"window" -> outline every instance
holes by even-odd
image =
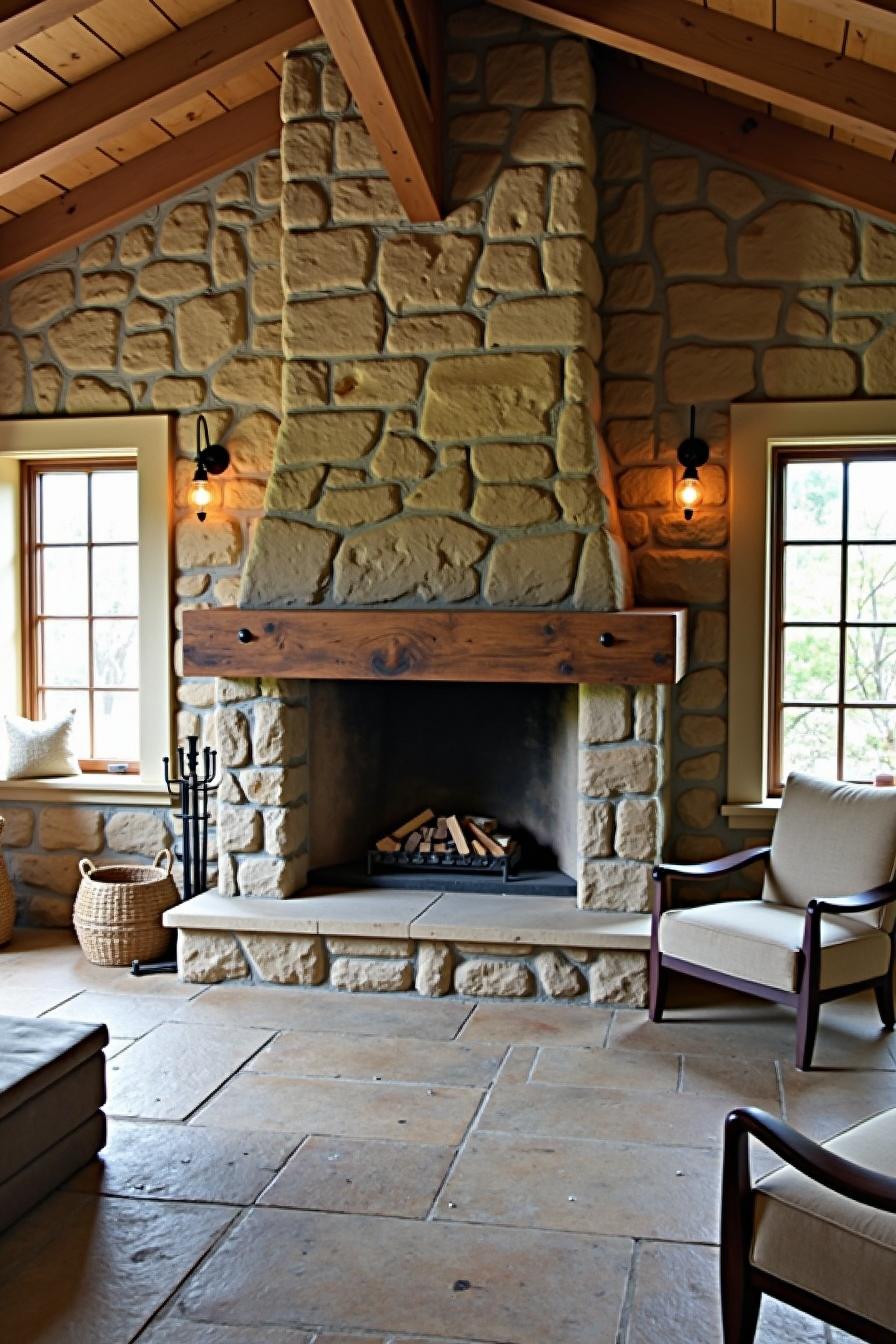
[[[775,448],[773,455],[772,657],[769,768],[769,795],[779,794],[790,770],[860,782],[870,782],[879,768],[896,766],[896,450]]]
[[[850,401],[734,404],[731,408],[730,479],[730,561],[727,798],[722,810],[732,827],[751,830],[773,826],[785,773],[794,767],[861,780],[870,779],[881,763],[894,768],[894,628],[896,624],[896,465],[896,400],[859,399]]]
[[[67,460],[50,463],[24,463],[22,495],[25,572],[25,700],[30,718],[54,717],[75,709],[75,737],[82,770],[105,771],[112,762],[125,764],[133,774],[139,770],[139,551],[138,478],[135,458],[104,461]]]
[[[62,780],[0,782],[0,797],[80,797],[116,803],[123,792],[145,802],[165,802],[168,796],[161,781],[162,757],[172,751],[170,550],[171,544],[171,422],[166,415],[4,421],[0,426],[0,714],[51,715],[74,709],[84,776]],[[126,764],[128,774],[108,774],[109,764]]]

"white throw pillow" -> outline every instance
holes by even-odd
[[[25,778],[71,776],[81,774],[78,758],[73,746],[74,710],[60,718],[36,721],[14,716],[4,717],[6,769],[5,777],[10,780]]]

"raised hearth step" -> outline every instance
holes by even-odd
[[[608,949],[647,950],[650,940],[650,914],[579,909],[572,898],[375,889],[358,889],[275,900],[223,897],[214,889],[165,912],[164,922],[168,927],[207,931],[292,933],[370,937],[410,938],[422,941],[493,942]]]

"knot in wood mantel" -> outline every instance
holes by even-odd
[[[555,612],[550,615],[526,610],[313,609],[270,612],[218,608],[189,610],[184,615],[184,669],[186,675],[299,677],[317,679],[575,683],[672,684],[685,675],[685,608],[637,608],[620,612]]]

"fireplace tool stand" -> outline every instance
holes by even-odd
[[[163,757],[164,778],[172,804],[180,806],[174,817],[181,821],[181,845],[175,851],[182,864],[183,882],[182,902],[208,889],[208,805],[210,796],[216,792],[221,782],[216,776],[217,753],[206,746],[200,754],[197,735],[188,735],[186,749],[179,747],[177,752],[179,776],[171,779],[169,757]],[[130,970],[135,976],[177,972],[176,959],[170,957],[149,961],[134,960]]]

